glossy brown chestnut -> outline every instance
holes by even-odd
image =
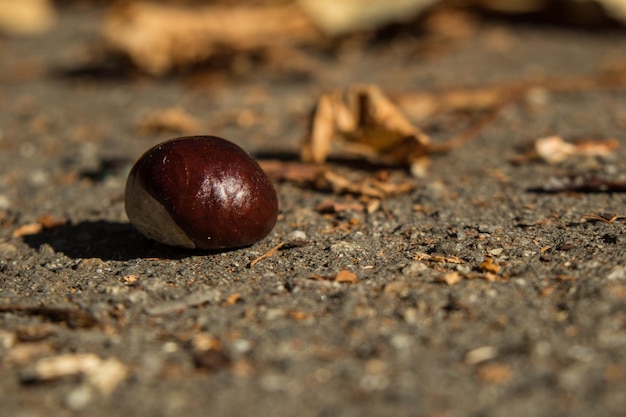
[[[189,248],[208,249],[220,249],[246,246],[256,242],[268,235],[276,223],[278,211],[278,201],[274,187],[257,162],[238,146],[224,139],[211,136],[179,137],[151,148],[135,163],[128,177],[125,193],[125,205],[127,214],[132,224],[147,237],[165,244]]]

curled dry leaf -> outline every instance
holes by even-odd
[[[336,138],[342,138],[345,143],[344,148],[353,154],[367,157],[376,162],[404,166],[410,165],[426,154],[430,138],[410,122],[402,113],[383,93],[380,88],[374,85],[353,85],[343,94],[338,91],[332,91],[322,95],[313,112],[309,131],[301,149],[302,160],[308,162],[323,163],[331,153]]]
[[[111,8],[105,20],[103,36],[110,48],[129,57],[137,67],[152,75],[162,75],[176,68],[187,67],[206,60],[217,54],[225,52],[247,52],[268,49],[288,48],[317,39],[320,35],[307,16],[295,5],[258,7],[248,6],[222,6],[218,5],[192,8],[187,8],[139,2],[125,2]]]

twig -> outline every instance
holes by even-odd
[[[249,267],[250,268],[252,269],[258,262],[266,258],[273,256],[279,249],[285,245],[285,242],[281,242],[281,243],[275,246],[265,253],[256,258],[250,262]]]

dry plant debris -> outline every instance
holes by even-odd
[[[317,40],[320,35],[307,16],[296,5],[285,5],[258,7],[245,5],[233,6],[216,5],[192,8],[188,8],[139,2],[124,3],[111,7],[105,20],[103,36],[110,48],[129,57],[137,67],[152,75],[162,75],[174,69],[193,65],[225,52],[251,52],[261,50],[284,50]]]
[[[319,27],[326,33],[333,35],[342,34],[379,27],[389,23],[405,21],[414,17],[420,12],[439,0],[369,0],[365,6],[362,0],[299,0],[299,4],[315,23]]]
[[[479,265],[479,269],[483,272],[498,274],[500,271],[501,267],[493,262],[493,258],[491,256],[487,256]]]
[[[434,262],[439,263],[444,263],[463,264],[466,262],[459,258],[454,256],[450,256],[432,255],[424,253],[416,253],[413,258],[414,260],[421,261],[425,260]]]
[[[49,214],[44,214],[38,218],[36,222],[23,225],[16,228],[12,233],[12,237],[20,237],[29,235],[33,235],[41,232],[44,230],[49,230],[54,229],[65,226],[68,223],[66,219],[57,218]]]
[[[64,323],[73,328],[88,328],[98,326],[99,322],[94,315],[86,311],[82,310],[59,307],[36,307],[32,306],[11,304],[12,305],[0,305],[0,313],[4,312],[21,313],[29,315],[34,315],[41,316],[46,319],[51,321]]]
[[[344,94],[339,91],[333,91],[323,94],[318,101],[312,115],[309,131],[301,148],[301,159],[306,162],[323,163],[329,156],[337,138],[343,139],[352,154],[365,156],[379,163],[404,166],[411,165],[427,154],[427,147],[430,142],[429,137],[411,123],[381,90],[377,85],[352,85]]]
[[[273,256],[287,243],[283,242],[282,242],[277,245],[273,247],[268,251],[260,256],[252,260],[249,264],[249,268],[254,268],[255,265],[262,260]]]
[[[619,147],[619,143],[616,139],[600,140],[595,140],[591,139],[578,141],[574,143],[567,142],[559,136],[549,136],[538,139],[534,141],[533,148],[524,153],[517,155],[511,159],[512,163],[519,164],[536,160],[541,160],[549,164],[558,164],[576,156],[583,156],[607,158]]]
[[[326,276],[318,275],[314,275],[309,277],[310,280],[321,281],[328,281],[340,283],[351,284],[358,283],[359,280],[356,274],[348,270],[341,270],[335,274]]]
[[[415,189],[416,185],[414,181],[394,175],[385,170],[372,173],[354,170],[343,170],[323,164],[318,165],[313,163],[303,162],[291,162],[270,160],[258,161],[266,174],[274,181],[286,181],[303,187],[336,194],[350,194],[375,199],[383,199],[408,193]]]
[[[108,395],[125,379],[128,372],[126,366],[116,359],[112,358],[104,360],[92,353],[69,353],[40,359],[23,370],[21,378],[23,382],[44,382],[72,376],[81,375],[85,377],[85,382],[88,387],[104,395]]]
[[[315,208],[316,211],[323,214],[331,214],[343,212],[364,212],[365,208],[363,204],[354,202],[341,202],[330,199],[326,199],[317,204]]]
[[[385,95],[379,87],[374,85],[353,85],[344,92],[335,90],[322,94],[313,109],[307,134],[301,148],[301,157],[304,162],[323,163],[340,144],[344,154],[354,157],[366,158],[373,162],[399,167],[410,166],[413,172],[422,172],[429,155],[450,151],[473,139],[494,122],[506,106],[518,103],[526,97],[532,97],[550,92],[587,91],[611,88],[626,88],[626,77],[618,71],[609,71],[585,77],[532,79],[511,83],[503,83],[485,87],[461,88],[427,92],[406,92],[391,94],[393,100]],[[619,144],[613,139],[604,141],[588,140],[573,144],[567,144],[561,139],[548,138],[537,141],[532,153],[519,156],[517,162],[524,162],[529,159],[543,158],[554,164],[572,155],[608,156]],[[425,121],[437,114],[461,112],[483,112],[466,130],[442,143],[432,144],[428,136],[411,121]]]
[[[589,214],[582,216],[582,221],[597,221],[608,224],[612,224],[616,221],[626,219],[626,215],[620,215],[603,213],[598,215],[596,214]]]
[[[609,180],[590,174],[585,174],[577,175],[573,174],[571,175],[555,176],[551,177],[540,187],[532,189],[531,191],[550,193],[569,192],[596,193],[626,192],[626,181],[615,181]]]
[[[466,87],[453,87],[428,91],[406,91],[390,93],[390,97],[410,119],[419,122],[426,120],[437,114],[456,112],[479,111],[487,111],[492,110],[527,99],[532,102],[534,97],[543,96],[550,93],[569,92],[578,92],[621,89],[626,88],[626,74],[622,69],[619,68],[585,76],[569,77],[556,77],[536,78],[510,82],[504,82],[491,85]]]
[[[0,0],[0,32],[11,35],[18,35],[22,36],[27,35],[39,35],[51,29],[56,22],[56,12],[50,0]]]

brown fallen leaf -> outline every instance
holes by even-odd
[[[532,148],[523,153],[514,156],[511,160],[512,163],[519,164],[537,160],[543,161],[549,164],[558,164],[576,156],[592,156],[605,158],[610,156],[619,146],[619,142],[615,139],[601,140],[594,140],[590,139],[573,142],[567,142],[559,136],[549,136],[535,140]]]
[[[263,160],[259,162],[265,173],[274,181],[286,181],[300,186],[322,191],[331,192],[335,194],[350,194],[379,199],[405,194],[414,190],[416,186],[414,181],[403,176],[382,176],[378,173],[372,173],[361,171],[335,169],[329,166],[303,162],[290,162],[271,160]]]
[[[351,194],[380,199],[405,194],[415,189],[416,185],[413,181],[389,182],[380,180],[375,176],[367,176],[357,173],[353,173],[349,176],[345,176],[330,170],[325,170],[317,180],[315,184],[315,189],[331,191],[336,194]]]
[[[261,50],[292,48],[301,44],[317,41],[320,37],[319,33],[306,15],[294,4],[261,7],[244,5],[232,6],[214,5],[194,8],[139,2],[123,2],[110,8],[104,22],[103,37],[111,49],[128,56],[137,67],[152,75],[162,75],[176,68],[188,67],[207,60],[216,55],[229,52],[249,52]]]
[[[340,1],[332,0],[300,0],[298,2],[319,27],[326,33],[333,35],[344,34],[356,31],[371,30],[396,22],[401,22],[418,15],[420,11],[429,8],[436,0],[411,0],[405,1],[369,0],[366,5],[360,0],[344,0]]]
[[[51,29],[56,22],[57,18],[52,0],[22,0],[18,1],[12,0],[0,0],[0,32],[7,34],[20,36],[29,35],[39,35]]]
[[[345,143],[344,148],[353,154],[364,156],[376,162],[394,165],[409,166],[426,154],[426,147],[430,142],[430,138],[409,121],[396,106],[384,94],[379,87],[372,85],[353,85],[343,94],[338,91],[332,91],[322,95],[318,101],[312,115],[310,129],[301,147],[301,159],[306,162],[322,163],[327,159],[336,143],[336,138],[342,138]]]

